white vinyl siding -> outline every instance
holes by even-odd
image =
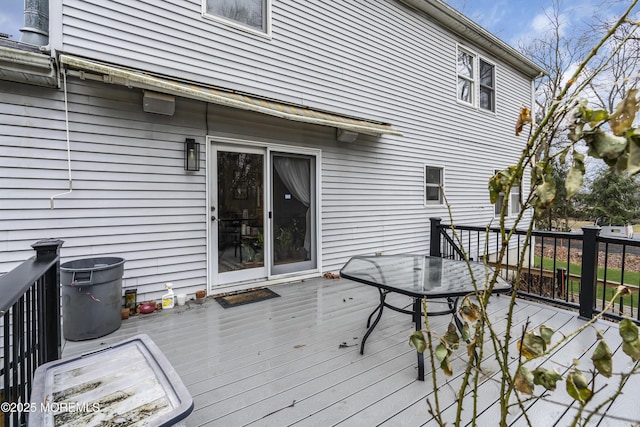
[[[31,243],[50,236],[66,240],[61,252],[64,260],[105,255],[125,257],[125,288],[137,288],[140,295],[161,295],[167,280],[186,294],[206,286],[208,209],[204,142],[207,135],[321,149],[321,233],[323,271],[336,271],[355,254],[428,252],[429,219],[424,202],[424,165],[446,165],[446,194],[457,224],[485,226],[494,216],[487,192],[487,174],[494,168],[497,156],[508,165],[520,154],[521,146],[513,141],[513,116],[486,113],[455,101],[453,94],[457,84],[455,57],[458,37],[436,25],[433,20],[397,1],[273,1],[271,40],[202,18],[202,2],[169,0],[164,2],[115,0],[107,2],[62,0],[52,25],[51,38],[53,50],[197,84],[213,86],[393,124],[404,136],[359,136],[355,143],[338,143],[335,128],[303,124],[177,97],[174,117],[143,113],[141,90],[70,77],[69,104],[73,192],[56,200],[54,210],[49,209],[49,197],[68,189],[63,92],[0,81],[3,107],[0,123],[0,272],[5,272],[32,255]],[[531,80],[491,57],[500,91],[495,95],[500,111],[515,111],[531,102]],[[200,172],[186,173],[183,168],[184,138],[194,138],[203,148]],[[478,54],[487,57],[480,46],[472,46]],[[460,129],[473,129],[472,135]]]
[[[131,2],[116,0],[107,3],[85,2],[63,3],[62,22],[65,33],[59,51],[205,84],[384,122],[394,122],[393,112],[412,105],[426,92],[435,92],[439,95],[430,99],[438,104],[447,91],[441,89],[451,82],[449,54],[455,51],[455,42],[437,26],[395,2],[372,2],[284,1],[272,2],[272,32],[279,35],[271,40],[246,34],[201,18],[201,11],[188,7],[186,2]],[[415,84],[427,86],[414,91]],[[368,58],[355,62],[354,58]]]
[[[96,83],[87,85],[76,80],[68,92],[71,159],[73,191],[54,199],[54,209],[50,209],[50,196],[68,191],[68,168],[66,147],[63,92],[1,82],[0,89],[3,95],[3,118],[0,124],[0,173],[2,177],[0,213],[0,272],[6,272],[34,254],[30,245],[43,238],[61,238],[64,242],[61,251],[62,261],[83,258],[116,256],[125,258],[124,288],[137,288],[139,297],[164,289],[164,283],[171,281],[191,292],[203,286],[206,275],[205,186],[204,173],[183,171],[184,136],[202,135],[200,118],[204,113],[204,104],[179,104],[175,118],[142,113],[142,93]]]

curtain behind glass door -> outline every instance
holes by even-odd
[[[311,176],[311,159],[305,157],[273,155],[273,236],[274,242],[273,265],[276,266],[312,260],[312,234],[314,230],[311,213],[313,192]]]

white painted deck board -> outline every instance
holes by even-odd
[[[360,341],[365,331],[366,319],[378,302],[376,289],[344,280],[319,279],[271,287],[282,297],[225,310],[211,298],[202,305],[193,304],[162,312],[130,318],[113,334],[91,341],[65,343],[63,355],[67,357],[115,343],[140,333],[148,334],[170,361],[194,398],[195,409],[186,421],[186,426],[287,426],[435,425],[428,413],[426,399],[434,399],[429,358],[425,356],[426,382],[417,381],[417,362],[415,352],[407,343],[414,326],[409,315],[386,310],[378,326],[369,338],[363,355],[359,354]],[[511,336],[516,340],[528,319],[531,328],[543,323],[567,334],[583,323],[575,313],[518,299]],[[483,367],[486,374],[481,390],[479,422],[493,424],[500,412],[496,403],[499,385],[492,377],[498,371],[490,343],[485,343]],[[446,378],[438,371],[441,405],[447,418],[455,414],[454,397],[466,363],[466,356],[462,353],[453,360],[454,377]],[[585,355],[581,367],[586,370],[590,365],[590,347],[594,342],[594,332],[573,338],[548,359],[566,365],[573,356]],[[564,425],[574,409],[541,399],[527,405],[544,425]],[[490,306],[496,330],[505,331],[509,297],[493,297]],[[640,409],[633,405],[634,393],[625,393],[610,407],[632,420],[640,418]],[[612,349],[618,349],[617,325],[599,321],[598,328],[603,330]],[[451,316],[439,316],[430,319],[435,330],[444,330]],[[393,296],[390,302],[402,306],[410,304],[408,298]],[[514,412],[510,420],[518,427],[527,423]],[[625,390],[633,390],[640,386],[640,379],[632,378]],[[605,418],[600,425],[618,425],[620,421]],[[626,363],[619,351],[615,351],[614,362]],[[569,402],[556,392],[551,398],[562,403]],[[470,409],[463,415],[469,421]],[[348,347],[338,348],[344,342]]]
[[[433,387],[430,385],[428,394],[413,396],[408,395],[401,399],[394,398],[392,404],[401,404],[413,398],[412,405],[402,409],[388,419],[384,421],[385,425],[419,425],[431,419],[426,402],[427,398],[433,400]],[[454,375],[447,380],[439,370],[437,374],[440,380],[440,408],[444,410],[454,404],[456,397],[456,391],[460,385],[466,364],[466,358],[457,357],[452,360]],[[533,305],[524,305],[514,316],[514,325],[516,329],[529,318],[544,312],[544,307]],[[490,345],[485,343],[485,353],[483,359],[483,369],[488,377],[497,371],[497,364],[491,360],[492,356]],[[497,316],[506,314],[508,298],[500,298],[501,309],[496,311]],[[503,331],[506,327],[506,322],[501,320],[501,325],[496,322],[496,331]],[[429,371],[424,381],[432,385],[433,377]],[[490,390],[496,385],[489,383],[485,387]]]
[[[564,372],[563,366],[569,366],[574,357],[580,358],[588,348],[589,344],[593,344],[595,340],[594,338],[587,339],[586,336],[578,335],[553,353],[547,358],[553,363],[543,363],[543,361],[535,361],[528,366],[529,369],[533,369],[538,365],[543,364],[547,367],[556,367],[559,371]],[[576,329],[584,322],[567,313],[558,313],[544,322],[545,325],[555,329],[557,334],[568,334]],[[486,421],[499,419],[500,415],[500,409],[498,405],[498,395],[495,395],[492,402],[488,402],[487,409],[480,413],[476,419]],[[519,416],[518,412],[514,409],[510,418],[511,420],[515,420]],[[561,399],[565,396],[564,392],[554,394],[554,399]],[[516,368],[515,359],[510,365],[511,372]],[[515,396],[512,396],[512,402],[516,403]],[[516,349],[514,345],[512,350],[515,354]],[[534,410],[531,410],[530,414],[535,414]],[[559,386],[564,386],[564,383],[559,383]],[[546,417],[547,412],[542,412]],[[550,425],[546,421],[544,425]],[[466,419],[470,422],[470,417]]]

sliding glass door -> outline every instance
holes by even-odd
[[[214,283],[218,285],[252,280],[273,278],[317,269],[317,197],[317,156],[272,150],[268,147],[250,146],[213,143],[212,159],[215,163],[215,170],[212,177],[211,210],[212,256],[212,270],[216,275]]]

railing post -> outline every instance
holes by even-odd
[[[441,243],[440,230],[441,218],[430,218],[430,253],[429,251],[430,256],[441,257]]]
[[[579,299],[579,317],[587,320],[592,318],[596,295],[598,256],[598,243],[597,238],[601,227],[593,226],[582,227],[583,232],[581,276]]]
[[[59,251],[64,242],[56,239],[40,240],[31,246],[36,252],[36,261],[48,261],[53,258],[57,258],[56,264],[46,272],[42,279],[43,281],[44,301],[42,301],[44,312],[44,329],[42,338],[44,342],[43,354],[44,358],[43,362],[47,362],[57,360],[61,357],[61,326],[60,303],[60,270]]]

